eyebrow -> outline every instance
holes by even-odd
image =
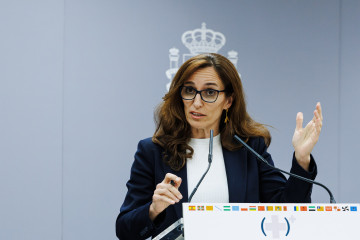
[[[215,86],[219,87],[217,83],[213,82],[208,82],[204,84],[206,85],[204,86]],[[183,83],[185,84],[193,86],[196,84],[192,81],[187,81]]]

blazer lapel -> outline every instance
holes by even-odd
[[[229,203],[240,202],[245,202],[247,183],[247,163],[246,152],[243,148],[239,150],[235,151],[229,151],[223,148],[223,153],[226,171],[228,184],[229,194]]]

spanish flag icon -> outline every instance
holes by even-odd
[[[189,206],[189,211],[195,211],[196,209],[196,207],[194,206]]]

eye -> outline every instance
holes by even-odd
[[[195,93],[195,89],[192,87],[185,87],[185,93],[188,94],[194,94]]]
[[[209,89],[205,90],[206,95],[208,96],[212,96],[216,95],[217,91],[213,89]]]

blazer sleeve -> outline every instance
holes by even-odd
[[[126,185],[128,189],[124,202],[120,209],[120,213],[116,221],[116,234],[119,239],[124,240],[136,240],[145,239],[151,236],[155,230],[157,226],[149,217],[149,208],[152,201],[152,198],[155,187],[154,157],[157,150],[155,145],[149,140],[143,140],[139,142],[137,151],[135,155],[135,159],[131,169],[131,173],[130,178]]]
[[[310,203],[311,201],[312,184],[290,176],[287,180],[282,173],[281,173],[269,167],[262,163],[259,163],[259,174],[260,202],[271,203]],[[303,177],[314,180],[317,174],[317,167],[314,159],[312,155],[311,156],[309,171],[304,170],[298,163],[295,157],[295,154],[293,154],[292,161],[292,166],[290,172]],[[263,139],[264,138],[258,138],[257,148],[259,153],[266,159],[268,163],[274,166],[274,163],[270,155],[267,151],[267,147]]]

